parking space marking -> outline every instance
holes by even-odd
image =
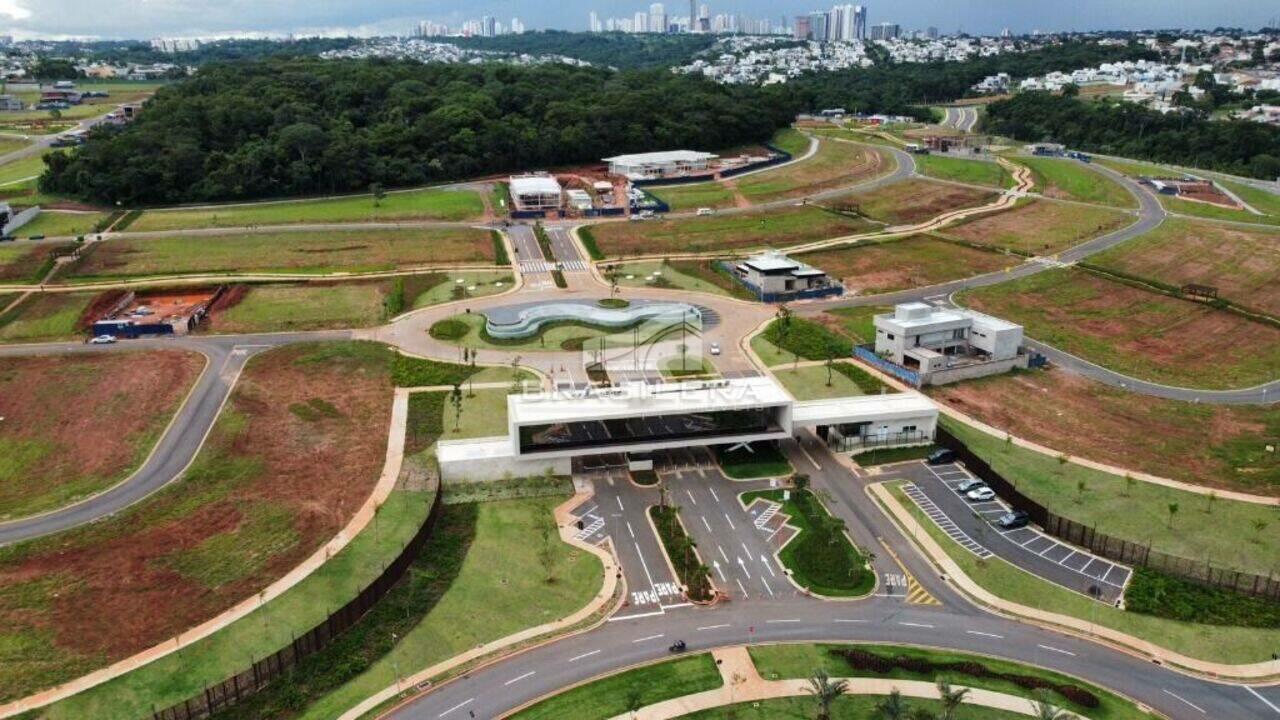
[[[963,531],[914,484],[905,484],[903,488],[904,493],[914,501],[920,509],[954,541],[981,559],[986,559],[992,557],[993,553],[974,541]]]
[[[1279,714],[1280,714],[1280,707],[1278,707],[1251,687],[1249,686],[1241,686],[1272,710]]]

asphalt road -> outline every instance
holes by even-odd
[[[233,336],[196,336],[181,338],[122,341],[114,345],[89,345],[81,343],[0,346],[0,358],[60,353],[125,352],[144,349],[173,348],[200,352],[210,363],[197,380],[188,399],[180,409],[146,461],[134,473],[111,488],[76,503],[50,512],[0,524],[0,546],[24,541],[73,528],[114,514],[141,500],[180,476],[195,456],[216,419],[240,372],[250,357],[267,348],[308,340],[344,338],[350,336],[345,331],[312,334],[284,334]]]
[[[1270,718],[1279,693],[1276,687],[1249,688],[1191,677],[1107,647],[986,613],[961,600],[922,560],[862,491],[863,479],[852,477],[816,444],[800,448],[790,441],[786,448],[796,466],[810,472],[816,490],[829,494],[831,510],[847,521],[854,539],[876,536],[899,555],[914,577],[945,604],[911,605],[901,596],[881,593],[860,602],[824,603],[793,592],[735,600],[709,608],[686,607],[610,621],[596,629],[533,649],[459,677],[409,701],[390,713],[393,718],[494,718],[556,690],[640,663],[669,657],[668,645],[682,638],[691,652],[741,644],[824,641],[911,644],[984,654],[1065,672],[1125,694],[1174,718]],[[716,503],[706,503],[714,481],[693,498],[679,498],[679,491],[695,482],[686,473],[673,494],[691,531]],[[699,551],[708,554],[708,543],[740,543],[739,533],[755,531],[740,526],[738,531],[717,528],[699,542]],[[879,552],[876,563],[887,562]]]
[[[945,107],[945,116],[942,122],[942,126],[952,128],[964,132],[972,132],[978,121],[978,113],[976,109],[972,107]]]

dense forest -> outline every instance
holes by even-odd
[[[828,73],[811,73],[779,87],[777,91],[791,96],[790,102],[806,108],[843,107],[852,112],[878,112],[929,117],[928,111],[918,106],[953,101],[971,93],[971,87],[987,76],[1005,72],[1016,78],[1038,76],[1053,71],[1067,71],[1121,60],[1156,59],[1156,53],[1135,44],[1106,46],[1090,42],[1069,42],[1042,47],[1025,52],[994,55],[961,62],[907,63],[877,65],[870,68]]]
[[[1207,119],[1197,112],[1162,113],[1130,103],[1111,101],[1092,102],[1040,92],[1029,92],[988,106],[984,125],[987,131],[1025,141],[1055,141],[1076,149],[1203,168],[1268,179],[1280,176],[1280,128],[1255,122]]]
[[[383,61],[330,61],[293,59],[205,66],[195,78],[161,88],[136,121],[122,128],[99,128],[75,153],[57,152],[48,155],[40,189],[107,203],[135,204],[254,198],[363,190],[373,183],[398,186],[579,162],[592,162],[612,154],[667,148],[718,148],[762,140],[792,119],[792,107],[763,101],[759,89],[729,87],[660,70],[619,72],[567,66],[452,65]]]
[[[532,54],[550,54],[568,56],[598,65],[623,69],[657,68],[687,63],[697,54],[710,48],[717,41],[717,36],[710,34],[590,33],[547,30],[489,37],[465,37],[441,39],[463,48]]]

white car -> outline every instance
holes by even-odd
[[[696,214],[698,216],[708,216],[714,214],[714,209],[709,207],[703,207],[697,209]]]
[[[117,338],[115,336],[107,334],[108,335],[100,335],[87,340],[88,344],[112,344],[117,342]]]
[[[719,356],[721,353],[721,349],[719,343],[712,342],[710,346],[710,354],[714,356]]]
[[[971,501],[980,502],[993,500],[996,496],[995,492],[987,486],[985,486],[969,491],[964,496]]]
[[[956,489],[962,493],[966,493],[970,491],[986,485],[982,480],[974,478],[970,478],[959,484]]]

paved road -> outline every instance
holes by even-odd
[[[952,128],[964,132],[972,132],[977,123],[979,117],[976,108],[970,107],[945,107],[945,116],[942,122],[942,126]]]
[[[127,352],[133,350],[162,348],[190,350],[203,354],[209,361],[208,367],[197,380],[189,399],[179,411],[147,460],[130,476],[111,488],[77,503],[43,514],[0,524],[0,546],[23,541],[73,528],[114,514],[141,500],[180,476],[197,453],[243,367],[250,357],[267,348],[306,340],[339,339],[350,336],[345,331],[312,334],[286,334],[235,336],[197,336],[182,338],[126,341],[107,346],[70,343],[0,346],[0,358],[57,353]]]
[[[1123,693],[1174,718],[1272,718],[1277,688],[1248,688],[1189,677],[1135,657],[1096,644],[985,613],[959,599],[918,556],[862,492],[863,479],[853,477],[820,447],[808,446],[803,450],[789,441],[786,450],[798,467],[810,471],[816,491],[830,495],[832,511],[846,520],[854,537],[882,536],[914,576],[944,603],[940,605],[917,605],[885,592],[864,601],[840,603],[820,602],[792,592],[723,603],[713,608],[681,608],[609,622],[597,629],[534,649],[462,676],[412,700],[391,713],[390,717],[432,719],[496,717],[543,695],[631,665],[664,658],[672,641],[684,639],[690,652],[746,643],[829,641],[898,643],[946,648],[989,655],[1066,672]],[[686,524],[696,527],[713,484],[709,482],[705,492],[680,501]],[[733,530],[715,528],[710,542],[741,542]],[[695,481],[686,474],[677,487],[691,487]],[[707,551],[708,539],[699,543],[700,551]]]

